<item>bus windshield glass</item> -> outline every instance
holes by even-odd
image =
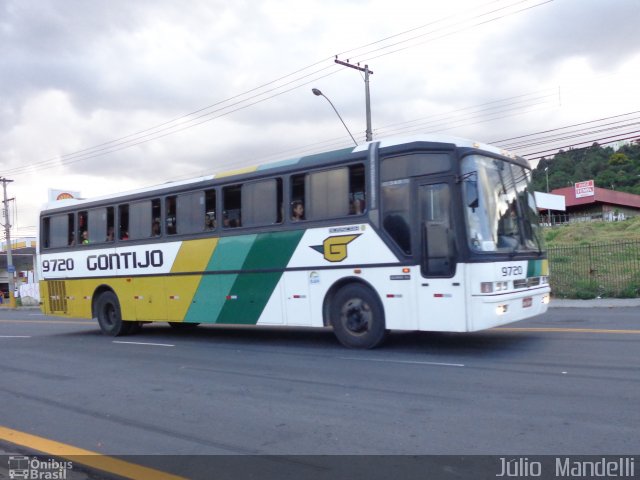
[[[543,247],[541,243],[541,236],[533,190],[531,186],[531,170],[502,160],[478,155],[471,155],[464,158],[462,163],[463,193],[469,245],[472,251],[507,253],[541,251]]]

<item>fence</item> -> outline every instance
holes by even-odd
[[[603,221],[610,222],[623,221],[634,216],[621,212],[607,211],[609,212],[591,213],[583,213],[579,214],[573,213],[551,214],[543,214],[539,216],[539,221],[541,225],[546,226],[565,225],[571,223],[579,223],[597,221]]]
[[[559,298],[629,298],[640,297],[640,241],[633,241],[610,244],[578,245],[574,246],[551,247],[547,248],[550,270],[550,282],[553,295]]]

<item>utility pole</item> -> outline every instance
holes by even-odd
[[[366,141],[371,141],[372,139],[371,109],[370,100],[369,75],[373,75],[373,71],[369,70],[367,65],[364,66],[364,68],[357,65],[350,64],[348,60],[345,62],[337,59],[336,55],[335,63],[364,72],[365,76],[365,90],[366,112]]]
[[[11,226],[10,222],[8,206],[7,189],[7,184],[14,181],[3,178],[0,179],[3,185],[4,199],[4,204],[5,230],[7,249],[7,269],[9,289],[9,307],[15,309],[16,307],[16,301],[14,292],[15,290],[15,284],[14,279],[15,267],[12,260],[12,251],[10,233]]]

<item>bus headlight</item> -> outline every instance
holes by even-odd
[[[496,282],[481,282],[481,293],[489,294],[495,292],[507,291],[509,287],[509,281],[498,281]]]
[[[481,293],[485,293],[485,294],[489,293],[493,293],[493,282],[481,282]]]

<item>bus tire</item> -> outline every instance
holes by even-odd
[[[122,320],[121,310],[117,296],[111,291],[101,293],[97,300],[95,308],[96,316],[101,330],[103,334],[111,336],[119,336],[126,335],[132,331],[132,322],[126,322]]]
[[[369,288],[360,284],[352,283],[341,288],[334,296],[330,308],[330,318],[334,333],[340,342],[346,347],[353,348],[371,349],[381,344],[385,338],[387,333],[385,325],[384,311],[381,302],[375,293]]]

